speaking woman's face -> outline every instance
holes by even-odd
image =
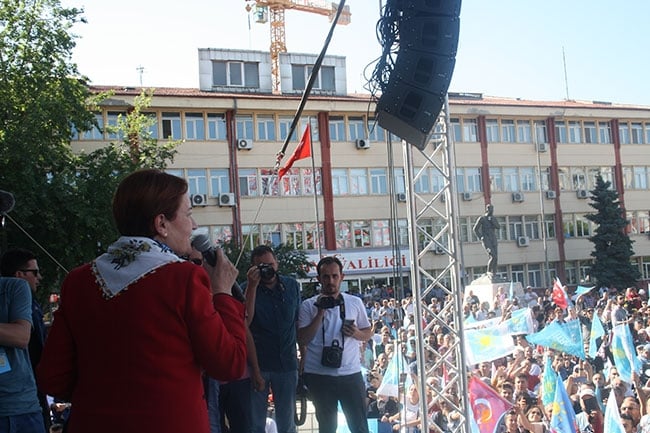
[[[198,227],[192,216],[192,209],[189,194],[185,194],[181,199],[173,220],[166,219],[164,215],[160,215],[163,219],[159,229],[156,239],[164,243],[168,246],[178,255],[189,255],[192,250],[190,239],[193,231]]]

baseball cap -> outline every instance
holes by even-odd
[[[582,398],[586,396],[596,397],[594,392],[591,388],[587,387],[583,387],[579,392],[579,397]]]

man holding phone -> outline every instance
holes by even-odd
[[[576,420],[579,433],[586,432],[603,432],[603,425],[604,421],[603,414],[598,403],[593,384],[586,383],[581,385],[578,394],[580,406],[582,411],[576,414]]]
[[[337,409],[339,401],[346,417],[348,428],[353,433],[368,433],[365,382],[361,374],[360,351],[360,342],[369,340],[373,333],[363,302],[358,297],[339,292],[343,278],[343,265],[337,257],[322,257],[317,266],[318,279],[321,284],[321,294],[305,300],[301,305],[298,320],[298,342],[301,347],[306,347],[303,377],[314,405],[320,433],[335,433],[337,429]]]

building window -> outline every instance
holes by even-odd
[[[414,170],[415,175],[414,184],[414,191],[419,194],[430,193],[431,191],[431,182],[429,174],[429,168],[423,168],[421,167]]]
[[[648,174],[647,167],[643,166],[639,167],[634,167],[634,187],[640,190],[644,190],[648,189]]]
[[[541,237],[540,235],[539,220],[537,216],[524,216],[524,224],[525,236],[531,239],[540,239]]]
[[[258,139],[262,141],[275,141],[276,137],[275,128],[275,120],[273,116],[260,115],[256,117],[257,125]]]
[[[258,184],[257,173],[255,169],[239,169],[238,173],[240,194],[242,196],[251,196],[249,197],[257,196],[259,188]]]
[[[459,118],[450,118],[451,135],[453,142],[458,142],[462,141],[462,132],[460,120]]]
[[[259,67],[257,62],[240,62],[234,61],[230,62],[220,61],[213,61],[213,86],[221,86],[244,87],[259,88]]]
[[[504,167],[502,170],[503,174],[504,190],[507,192],[516,192],[520,190],[520,184],[519,180],[518,167]]]
[[[314,170],[311,168],[302,168],[301,170],[303,194],[308,195],[314,195],[315,190],[317,195],[322,195],[321,171],[318,167]]]
[[[398,245],[405,246],[409,244],[408,223],[406,219],[398,219],[397,224],[397,228],[398,232],[397,235],[397,239]]]
[[[581,125],[579,121],[568,121],[568,139],[569,143],[582,143],[582,132]]]
[[[584,122],[583,127],[584,127],[585,143],[591,144],[596,143],[598,143],[598,138],[597,134],[596,123],[594,122]]]
[[[432,188],[432,192],[436,193],[443,190],[447,184],[445,177],[441,171],[437,168],[433,166],[431,174]]]
[[[365,122],[363,118],[354,117],[350,117],[348,120],[348,128],[350,140],[365,139]]]
[[[373,246],[391,246],[390,226],[388,220],[373,220],[372,223],[372,240]]]
[[[83,131],[81,134],[81,139],[86,140],[103,140],[103,130],[104,128],[103,117],[101,113],[96,113],[94,117],[97,124],[93,125],[91,129],[87,131]]]
[[[262,226],[262,235],[263,243],[267,245],[277,246],[282,243],[282,233],[280,224],[266,224]]]
[[[503,142],[511,143],[515,143],[515,127],[514,120],[505,119],[501,121],[501,136]]]
[[[497,119],[486,119],[486,137],[488,142],[499,142],[499,127]]]
[[[208,131],[208,140],[216,140],[225,141],[227,138],[227,130],[225,116],[224,114],[208,113],[207,117]]]
[[[277,176],[272,169],[260,169],[260,178],[263,196],[279,196],[279,190]]]
[[[163,139],[171,139],[178,140],[182,138],[181,125],[181,120],[180,113],[162,112],[162,125]]]
[[[187,172],[187,179],[189,190],[189,195],[200,194],[207,194],[207,184],[206,169],[188,169]]]
[[[258,225],[242,225],[242,231],[244,242],[242,248],[246,250],[253,250],[256,246],[260,245],[260,234]]]
[[[115,139],[121,140],[123,139],[122,132],[117,133],[118,120],[127,115],[123,112],[119,112],[107,111],[107,121],[106,123],[108,131],[107,138],[110,140],[117,140]]]
[[[535,191],[537,188],[537,183],[535,173],[535,169],[532,167],[520,167],[520,171],[521,189],[523,191]]]
[[[329,122],[330,140],[334,142],[341,142],[346,141],[345,130],[345,123],[343,117],[331,117]]]
[[[572,185],[569,181],[569,169],[566,167],[559,167],[557,171],[558,177],[558,186],[560,191],[570,190]]]
[[[523,287],[525,285],[524,274],[524,269],[523,265],[512,265],[511,268],[511,281],[521,283]]]
[[[309,223],[305,225],[306,249],[316,249],[323,245],[324,241],[324,231],[322,222],[317,227],[317,223]]]
[[[340,196],[349,194],[348,182],[347,171],[346,169],[332,169],[332,183],[333,195]]]
[[[555,125],[555,127],[556,139],[558,143],[566,143],[568,142],[567,135],[567,130],[566,125],[564,121],[557,121]]]
[[[476,119],[463,119],[463,134],[462,141],[469,142],[478,142],[478,130],[477,123]]]
[[[254,138],[253,118],[252,115],[237,115],[236,118],[236,137],[239,139],[246,139],[253,140]]]
[[[350,193],[353,195],[368,195],[368,177],[366,169],[360,168],[354,168],[350,170],[349,176],[350,182]]]
[[[546,231],[546,235],[547,239],[552,239],[556,237],[555,223],[555,219],[554,215],[545,215],[544,222],[544,227]]]
[[[539,121],[534,121],[535,131],[537,143],[548,143],[548,139],[546,126],[546,122],[542,120],[537,120]]]
[[[608,143],[612,143],[611,132],[611,128],[609,122],[598,122],[599,138],[599,142],[607,144]]]
[[[313,86],[313,89],[328,91],[335,91],[335,68],[332,66],[322,66],[318,74],[315,79]],[[294,90],[304,90],[308,81],[314,65],[302,65],[292,64],[292,81]]]
[[[378,195],[384,195],[388,193],[387,184],[387,173],[386,169],[382,168],[370,168],[370,176],[371,194]]]
[[[532,138],[531,125],[529,121],[525,120],[517,120],[517,141],[521,143],[532,143]]]
[[[571,169],[572,185],[572,189],[577,191],[578,190],[584,190],[588,188],[586,175],[584,167],[572,167]]]
[[[376,142],[386,142],[386,135],[385,130],[376,123],[374,119],[369,119],[370,128],[368,132],[368,137],[371,141]]]
[[[519,216],[518,217],[512,216],[508,218],[508,222],[509,236],[510,240],[517,241],[518,237],[524,236],[523,218]]]
[[[650,144],[650,123],[646,123],[645,126],[645,131],[646,137],[645,142],[649,144]]]
[[[492,192],[497,192],[504,191],[504,187],[502,171],[501,167],[489,167],[490,179],[490,187]]]
[[[303,241],[304,237],[303,230],[303,223],[294,223],[292,224],[284,224],[283,230],[285,237],[285,244],[293,249],[300,250],[304,249],[304,245]]]
[[[205,126],[204,117],[202,113],[185,113],[185,135],[188,140],[205,140]]]
[[[395,193],[405,193],[406,189],[406,182],[403,168],[395,168],[393,172],[394,183],[394,187]]]
[[[619,135],[620,143],[623,144],[630,144],[631,140],[630,135],[630,128],[627,122],[620,122],[619,127]]]
[[[282,190],[282,196],[297,196],[301,195],[301,188],[300,169],[296,168],[291,168],[286,173],[280,180],[280,186]]]
[[[535,287],[543,287],[542,279],[541,264],[530,264],[527,266],[528,270],[528,285]]]
[[[481,175],[480,168],[457,168],[456,170],[457,188],[458,192],[479,192],[482,190]]]
[[[337,248],[341,249],[346,248],[350,248],[352,245],[352,234],[350,228],[350,222],[337,222],[336,225],[336,230]]]
[[[575,233],[576,237],[587,237],[591,236],[591,228],[590,223],[584,216],[580,215],[576,215],[575,228],[576,226]]]
[[[644,139],[643,124],[641,123],[632,123],[631,126],[631,142],[634,144],[644,144]]]
[[[212,196],[217,196],[222,193],[226,193],[230,192],[230,179],[228,169],[209,169],[210,183]]]
[[[352,227],[354,231],[353,246],[355,248],[367,247],[371,246],[370,241],[370,221],[352,221]]]
[[[211,238],[219,243],[224,243],[229,242],[232,238],[232,226],[228,225],[220,225],[216,226],[211,226]]]

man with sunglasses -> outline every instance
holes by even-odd
[[[43,318],[43,312],[36,295],[37,289],[40,284],[42,277],[35,254],[27,249],[17,248],[6,250],[0,259],[0,274],[4,277],[12,277],[21,279],[26,281],[30,287],[32,294],[31,308],[32,314],[32,325],[28,349],[33,372],[40,361],[46,334],[46,330]],[[39,402],[42,408],[46,431],[49,429],[50,419],[50,411],[46,396],[39,392],[38,395]]]

